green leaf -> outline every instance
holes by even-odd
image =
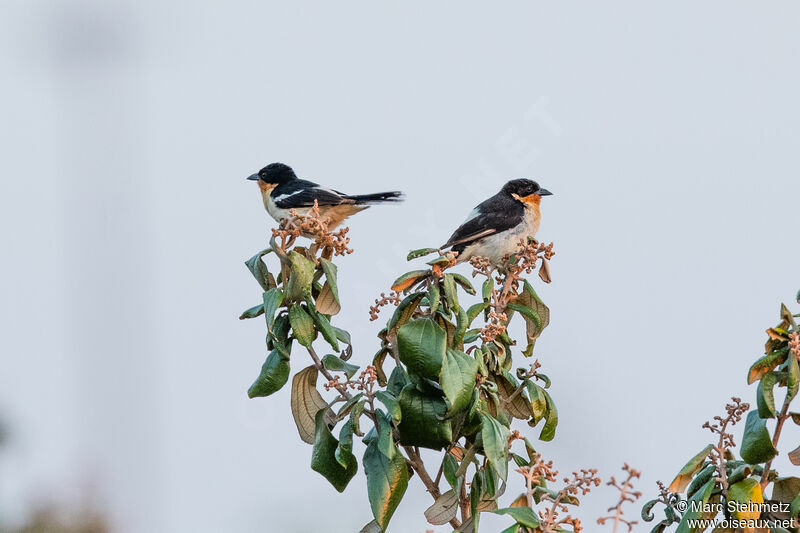
[[[407,489],[409,477],[408,470],[404,457],[397,450],[390,459],[378,449],[377,439],[368,445],[363,458],[363,464],[367,479],[368,495],[371,508],[375,519],[381,529],[385,531],[391,518]]]
[[[341,494],[357,471],[357,460],[351,453],[347,459],[347,466],[342,466],[336,458],[336,451],[339,443],[332,434],[325,419],[325,411],[320,411],[316,416],[316,429],[311,464],[311,468],[325,477],[334,487]]]
[[[452,275],[455,282],[463,288],[467,293],[471,295],[475,295],[476,291],[472,284],[467,278],[460,274],[453,273]]]
[[[477,303],[469,307],[467,311],[467,318],[468,324],[472,325],[472,323],[483,310],[486,309],[488,304],[485,302]]]
[[[689,485],[686,490],[687,497],[691,497],[694,493],[706,484],[716,472],[716,465],[712,463],[705,465],[700,472],[696,474]],[[729,483],[733,483],[729,477]]]
[[[772,443],[769,432],[766,427],[766,420],[760,418],[757,411],[750,411],[747,416],[745,426],[740,452],[743,459],[753,465],[767,462],[778,453]]]
[[[275,313],[282,304],[283,300],[283,292],[278,288],[273,288],[263,293],[263,306],[268,332],[272,332],[275,320]]]
[[[400,405],[396,397],[385,391],[377,391],[375,394],[375,398],[384,404],[390,417],[397,422],[401,422],[402,416]]]
[[[375,412],[377,425],[376,426],[377,441],[379,450],[388,457],[392,457],[396,452],[396,448],[393,431],[394,428],[391,417],[381,409],[376,409]]]
[[[355,434],[359,436],[363,436],[359,426],[360,422],[360,418],[365,410],[366,400],[361,400],[353,405],[350,411],[350,419],[353,426],[353,430]]]
[[[264,313],[264,308],[263,304],[259,304],[256,306],[254,306],[246,310],[241,314],[239,318],[240,320],[254,318]]]
[[[503,515],[509,515],[520,525],[531,528],[536,528],[540,526],[540,523],[538,518],[531,507],[511,507],[509,508],[504,508],[493,511],[494,514]]]
[[[403,389],[398,398],[402,414],[402,419],[398,427],[401,442],[405,446],[419,446],[434,449],[441,449],[449,445],[452,440],[452,428],[449,420],[444,420],[447,410],[447,405],[442,398],[428,396],[416,389],[412,384]]]
[[[655,500],[651,500],[646,503],[642,508],[641,512],[641,516],[644,521],[648,522],[652,521],[655,517],[651,510],[662,500],[656,499]]]
[[[261,286],[264,291],[266,291],[270,288],[268,280],[269,276],[268,268],[261,258],[264,255],[268,254],[272,250],[268,249],[260,252],[249,259],[245,263],[248,269]]]
[[[433,315],[438,307],[440,302],[440,290],[437,282],[435,282],[430,284],[428,295],[429,306],[430,314]]]
[[[449,415],[464,409],[469,405],[476,382],[476,376],[478,369],[478,364],[476,360],[463,352],[447,348],[444,357],[439,381],[450,405]]]
[[[439,377],[446,348],[446,332],[430,318],[422,318],[407,323],[399,328],[397,336],[398,347],[400,360],[407,366],[409,370],[423,377],[434,380]]]
[[[314,278],[315,266],[314,262],[308,259],[298,252],[293,250],[290,254],[291,266],[289,280],[286,289],[286,293],[284,297],[285,301],[301,301],[308,300],[310,296],[312,283]]]
[[[526,280],[523,285],[523,289],[520,294],[508,307],[518,312],[524,317],[526,324],[526,334],[528,345],[523,353],[527,357],[532,355],[533,348],[535,341],[549,324],[550,320],[550,309],[543,303],[529,283]]]
[[[762,377],[762,376],[773,369],[784,361],[788,353],[788,349],[783,349],[781,350],[777,350],[766,355],[757,360],[751,367],[748,372],[748,384],[751,384]]]
[[[733,517],[742,520],[755,520],[759,518],[761,514],[759,507],[763,502],[763,497],[761,487],[758,480],[754,478],[748,478],[730,486],[728,490],[728,502],[736,502],[737,506],[731,508]],[[744,504],[751,504],[754,510],[742,510]]]
[[[315,419],[318,412],[324,409],[327,415],[327,422],[332,424],[333,418],[330,414],[327,403],[322,397],[316,388],[317,375],[318,375],[316,367],[312,365],[298,372],[292,379],[291,402],[291,411],[301,439],[306,443],[313,444],[315,440],[316,426]]]
[[[696,524],[696,520],[703,518],[714,518],[704,516],[703,512],[705,505],[708,501],[715,486],[716,481],[711,479],[689,499],[687,511],[683,515],[677,528],[676,533],[695,533],[703,530],[696,527],[690,527],[690,524]]]
[[[384,345],[375,355],[373,358],[372,365],[376,371],[378,383],[381,386],[387,386],[387,379],[385,373],[383,369],[383,365],[386,358],[390,353],[390,349]]]
[[[545,416],[545,424],[543,427],[539,436],[539,440],[546,441],[550,441],[554,438],[556,429],[558,422],[558,413],[555,405],[550,395],[542,388],[545,397],[547,408]]]
[[[791,402],[796,396],[800,387],[800,368],[796,357],[789,357],[788,362],[787,394],[785,402]]]
[[[336,336],[338,340],[346,344],[351,345],[351,338],[349,333],[345,330],[333,326],[334,331],[336,332]],[[342,357],[346,360],[349,359],[349,355],[348,357]]]
[[[407,256],[407,261],[410,261],[414,259],[428,255],[435,252],[440,251],[436,248],[420,248],[422,249],[411,250]]]
[[[760,417],[765,419],[770,418],[776,418],[776,413],[774,397],[774,385],[778,382],[777,375],[773,372],[768,372],[762,376],[758,383],[756,396],[757,400],[758,413]]]
[[[444,476],[450,486],[455,489],[458,488],[458,477],[456,473],[459,467],[458,462],[454,456],[450,453],[446,453],[443,460],[442,467]]]
[[[741,464],[731,469],[730,467],[727,470],[731,470],[728,474],[728,483],[733,484],[738,482],[749,476],[753,471],[750,465],[745,464]],[[716,465],[712,464],[708,466],[714,466],[716,470]],[[729,460],[728,464],[729,466],[732,464]],[[740,463],[744,463],[742,460]]]
[[[450,273],[443,275],[442,282],[446,301],[447,301],[449,306],[453,309],[458,309],[459,307],[456,285],[454,275]]]
[[[409,380],[402,366],[396,366],[392,371],[389,377],[386,387],[387,392],[388,392],[398,398],[402,390],[409,382]]]
[[[509,430],[492,416],[481,413],[480,416],[482,422],[481,429],[481,434],[485,455],[490,464],[504,481],[507,479],[508,465],[508,442]]]
[[[335,264],[324,258],[320,258],[319,263],[326,277],[327,284],[329,285],[331,292],[337,303],[340,303],[338,290],[337,271],[338,270]]]
[[[490,302],[492,293],[494,286],[492,277],[488,277],[484,282],[482,286],[482,297],[485,302]]]
[[[668,491],[675,493],[681,493],[686,489],[695,473],[701,469],[705,460],[713,449],[713,445],[708,445],[702,450],[688,461],[680,471],[670,485]]]
[[[410,320],[419,303],[426,294],[423,292],[416,292],[406,297],[398,306],[387,325],[387,330],[391,331],[402,326]]]
[[[289,318],[293,334],[300,344],[308,348],[312,345],[316,332],[313,319],[309,315],[300,305],[293,305],[290,309]]]
[[[483,494],[483,483],[484,475],[483,471],[479,470],[474,474],[470,487],[470,515],[474,517],[479,514],[477,508]]]
[[[540,419],[544,417],[547,412],[547,393],[542,387],[528,380],[525,381],[526,386],[530,400],[530,408],[532,415],[532,421],[535,426]]]
[[[332,354],[327,354],[322,359],[322,363],[325,368],[330,371],[340,371],[344,372],[348,379],[352,378],[359,369],[359,365],[350,364],[344,361],[337,356]]]
[[[468,318],[466,312],[462,307],[457,307],[457,325],[451,343],[452,348],[463,349],[463,344],[466,331],[469,324]]]
[[[268,396],[279,390],[288,380],[290,369],[288,358],[283,356],[277,349],[271,351],[261,369],[261,373],[248,390],[248,396],[251,398]]]
[[[791,517],[796,520],[800,515],[800,494],[791,501],[790,508]]]
[[[352,452],[352,447],[354,428],[353,421],[349,420],[342,425],[339,437],[339,442],[335,451],[335,458],[340,465],[345,468],[348,468],[351,462],[356,462],[356,459]]]
[[[432,266],[436,266],[437,265],[442,267],[443,268],[448,265],[449,265],[450,261],[450,259],[444,255],[440,255],[440,256],[434,259],[427,262],[425,263]]]
[[[427,277],[430,272],[429,270],[415,270],[404,274],[395,280],[391,288],[397,292],[406,291],[424,278]]]
[[[332,348],[333,350],[338,351],[339,347],[335,330],[326,316],[310,308],[312,319],[317,328],[317,329]]]
[[[459,506],[459,499],[455,491],[451,489],[438,497],[435,501],[424,513],[426,520],[433,525],[442,525],[446,524],[456,516]]]

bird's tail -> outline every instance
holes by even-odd
[[[391,202],[399,202],[403,201],[404,197],[403,193],[399,191],[392,191],[388,192],[385,192],[361,195],[352,195],[348,196],[348,199],[353,200],[357,205],[364,204],[369,204]]]

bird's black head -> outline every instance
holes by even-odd
[[[267,184],[275,186],[281,185],[297,178],[297,177],[292,168],[285,164],[276,162],[268,165],[263,168],[257,173],[250,176],[246,179],[255,181],[258,180]]]
[[[552,195],[552,193],[541,187],[537,182],[527,179],[516,179],[508,182],[503,187],[502,192],[522,202],[539,202],[542,196]]]

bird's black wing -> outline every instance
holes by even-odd
[[[355,203],[346,195],[334,190],[319,186],[318,184],[305,180],[297,179],[277,188],[273,192],[274,202],[277,207],[284,209],[288,209],[313,206],[315,199],[320,206],[339,205],[345,203]]]
[[[495,196],[476,207],[474,216],[458,227],[442,248],[453,246],[454,251],[462,251],[467,245],[484,238],[510,229],[521,223],[524,217],[524,206],[513,200]]]

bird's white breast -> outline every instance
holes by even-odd
[[[540,214],[538,208],[526,207],[523,220],[520,224],[508,230],[492,235],[466,247],[459,257],[459,261],[465,261],[472,257],[479,256],[485,257],[491,260],[493,264],[499,264],[503,256],[517,251],[519,243],[529,237],[535,236],[539,228],[540,222]]]
[[[263,195],[265,207],[267,211],[276,221],[280,221],[290,217],[290,210],[281,208],[278,207],[274,198],[268,192]],[[307,214],[309,208],[297,208],[296,210],[298,214],[303,215]],[[279,197],[281,200],[283,197]]]

